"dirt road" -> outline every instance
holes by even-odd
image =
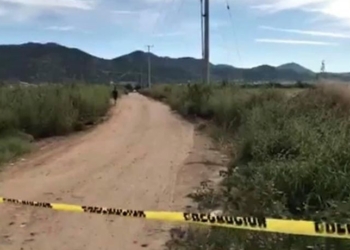
[[[39,151],[5,170],[0,176],[0,196],[30,200],[136,209],[151,210],[183,210],[188,201],[185,197],[201,181],[207,170],[203,170],[203,164],[199,161],[188,164],[194,153],[203,158],[206,153],[197,151],[194,141],[195,133],[193,125],[178,118],[164,105],[150,100],[136,93],[122,98],[106,122],[87,132],[49,143]],[[172,225],[167,223],[84,214],[76,214],[26,207],[17,207],[9,205],[0,205],[0,249],[13,250],[57,250],[98,250],[118,249],[122,250],[149,249],[156,250],[161,249],[168,236],[168,230]]]

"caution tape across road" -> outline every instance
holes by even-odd
[[[45,208],[60,211],[83,213],[89,213],[125,217],[129,217],[152,220],[192,223],[201,225],[223,227],[236,229],[287,234],[334,238],[350,239],[350,223],[348,224],[332,222],[318,221],[293,220],[279,219],[275,219],[263,217],[222,216],[209,214],[197,213],[174,212],[152,211],[135,210],[112,208],[63,204],[52,203],[20,200],[0,197],[0,203],[9,204],[14,204],[35,207]]]

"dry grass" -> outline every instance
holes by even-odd
[[[345,105],[348,104],[350,105],[350,82],[329,81],[321,81],[317,86],[317,88],[321,90],[325,93],[335,97],[336,98]]]
[[[109,110],[110,88],[106,86],[94,85],[48,86],[50,85],[38,86],[33,87],[0,87],[0,164],[30,150],[30,140],[22,135],[27,134],[37,138],[47,137],[57,135],[63,135],[74,131],[83,129],[87,125],[95,122]]]
[[[319,83],[316,88],[297,91],[290,95],[289,89],[282,91],[278,89],[263,89],[249,90],[229,87],[221,88],[214,87],[210,90],[200,89],[195,91],[184,88],[166,86],[166,92],[158,89],[156,94],[184,115],[197,115],[209,118],[222,132],[217,135],[230,138],[235,149],[232,153],[232,162],[227,170],[228,175],[224,179],[219,193],[211,194],[220,200],[224,212],[235,215],[249,215],[303,219],[319,219],[324,218],[346,222],[350,215],[350,93],[348,87],[340,83]],[[308,245],[314,249],[350,249],[350,244],[346,241],[283,235],[246,232],[214,228],[209,230],[200,230],[190,229],[182,239],[172,239],[169,249],[259,250],[267,249],[296,250],[304,250]],[[204,198],[200,203],[208,204]],[[207,100],[206,93],[212,92]]]

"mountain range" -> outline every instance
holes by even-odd
[[[141,51],[137,51],[109,60],[96,57],[78,49],[74,48],[70,48],[54,43],[48,43],[44,44],[36,43],[27,43],[19,45],[0,45],[0,81],[20,81],[32,83],[37,83],[46,82],[57,83],[77,81],[103,83],[123,81],[147,82],[147,69],[148,53]],[[287,81],[313,81],[317,74],[306,68],[295,63],[288,63],[277,67],[267,65],[263,65],[249,69],[237,68],[229,65],[219,64],[218,65],[210,64],[211,72],[211,77],[213,81],[233,80],[256,81],[272,81],[276,82]],[[177,83],[191,81],[199,81],[201,78],[202,66],[202,60],[189,57],[178,58],[160,57],[151,53],[150,56],[152,67],[152,82],[173,83]],[[350,80],[350,73],[325,73],[322,77],[345,80]]]

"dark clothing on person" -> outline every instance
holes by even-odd
[[[112,91],[112,96],[114,100],[114,103],[115,105],[118,97],[118,92],[116,88]]]

